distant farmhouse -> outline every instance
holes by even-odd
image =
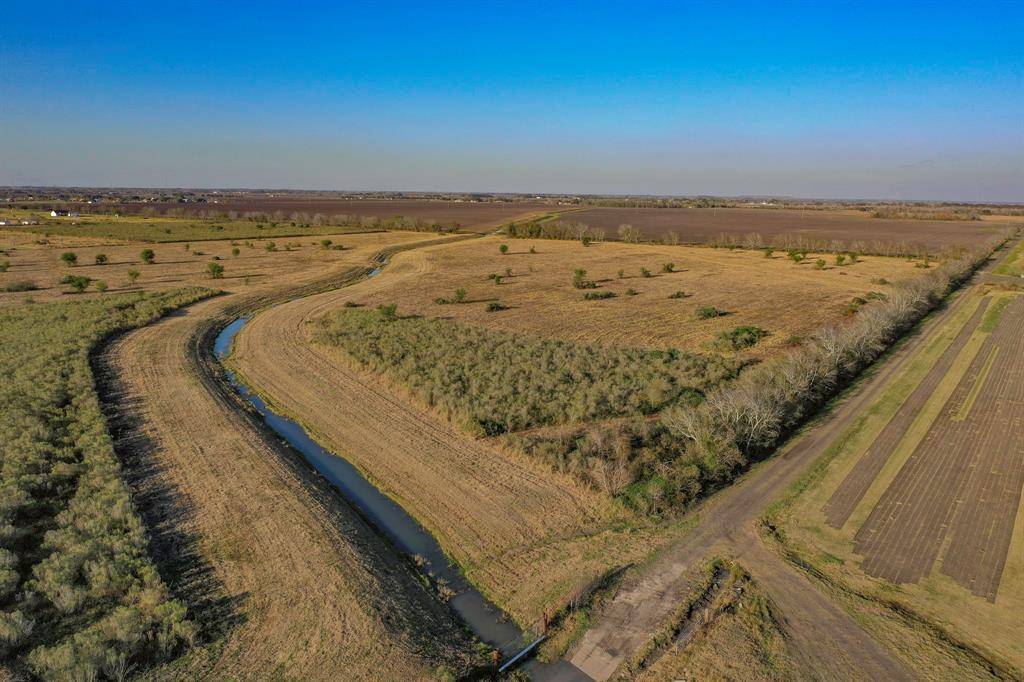
[[[51,217],[77,217],[78,213],[73,211],[62,209],[52,209],[50,213]]]

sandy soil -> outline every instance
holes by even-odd
[[[427,677],[434,665],[465,666],[468,642],[448,611],[367,525],[294,454],[280,446],[216,379],[208,350],[217,325],[241,311],[317,283],[331,268],[282,277],[275,288],[261,296],[229,296],[212,299],[119,338],[99,361],[120,429],[117,448],[127,460],[140,505],[154,537],[155,550],[173,588],[195,609],[195,617],[223,636],[217,645],[199,650],[157,676],[259,679],[276,676],[310,679],[378,679],[380,669],[408,679]],[[403,234],[379,240],[369,239],[333,269],[333,287],[384,244],[408,242]]]
[[[578,342],[705,351],[718,332],[742,325],[758,325],[771,333],[750,352],[763,356],[784,348],[790,337],[810,334],[830,321],[840,320],[852,298],[872,291],[887,292],[890,286],[871,282],[882,277],[889,281],[920,275],[921,270],[902,259],[867,257],[855,264],[836,267],[832,256],[826,256],[826,270],[816,270],[814,254],[798,266],[778,252],[771,260],[757,252],[674,246],[658,246],[605,243],[584,247],[578,242],[539,240],[503,240],[497,237],[487,237],[444,248],[435,248],[397,259],[393,268],[409,268],[402,259],[415,258],[424,260],[392,285],[363,289],[355,300],[372,305],[396,303],[400,312],[442,317],[499,330],[522,332]],[[605,290],[617,293],[617,299],[583,301],[583,292],[572,287],[573,269],[581,268]],[[702,322],[695,317],[698,307],[713,306],[730,314]],[[437,305],[437,297],[451,297],[456,289],[466,289],[468,304]],[[510,309],[488,313],[487,302],[499,301]],[[487,275],[503,275],[508,267],[514,273],[497,285]],[[664,263],[674,263],[678,272],[661,273]],[[501,256],[498,245],[508,243],[510,254]],[[686,298],[670,299],[669,295],[682,290]],[[641,277],[641,267],[650,270],[653,277]],[[618,279],[618,271],[623,270],[626,278]],[[625,295],[631,287],[638,295]]]

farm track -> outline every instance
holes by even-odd
[[[977,595],[994,602],[1008,551],[1024,483],[1024,364],[1024,298],[1017,297],[1006,309],[997,328],[990,334],[929,431],[892,482],[855,536],[854,551],[864,557],[861,567],[867,574],[897,583],[916,582],[930,572],[951,529],[953,534],[943,565],[943,572]]]
[[[572,663],[592,678],[604,681],[618,672],[629,657],[663,628],[674,609],[673,595],[684,593],[686,571],[713,554],[732,555],[741,560],[750,552],[757,560],[744,562],[757,582],[762,583],[778,604],[789,636],[800,645],[800,657],[829,673],[831,661],[853,660],[855,665],[833,672],[845,679],[904,679],[911,674],[837,605],[826,600],[798,569],[762,547],[755,527],[765,507],[795,480],[875,401],[920,346],[965,302],[962,294],[927,319],[874,369],[874,374],[849,391],[829,414],[823,416],[777,455],[759,465],[728,488],[713,496],[697,510],[699,522],[687,537],[663,552],[656,560],[622,586],[615,598],[596,618],[596,622],[569,655]]]
[[[296,454],[279,442],[240,402],[220,377],[220,369],[211,352],[213,335],[232,318],[277,302],[352,283],[369,271],[355,264],[326,277],[305,276],[260,295],[212,298],[115,340],[96,358],[102,393],[117,435],[116,444],[153,541],[154,552],[173,591],[188,603],[209,638],[222,641],[207,652],[197,652],[157,676],[182,679],[206,676],[261,680],[273,674],[314,679],[374,679],[383,668],[404,679],[424,678],[438,664],[465,671],[470,643],[448,609],[422,585],[412,568],[396,558],[391,547]]]
[[[833,527],[839,529],[845,524],[873,483],[925,404],[935,391],[982,319],[989,302],[987,297],[980,301],[974,313],[926,376],[882,430],[833,494],[824,508],[827,522]]]

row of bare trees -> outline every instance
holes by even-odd
[[[730,463],[732,468],[739,468],[748,461],[765,455],[887,349],[890,345],[938,304],[946,295],[969,277],[997,245],[991,244],[955,260],[948,261],[924,275],[898,284],[888,299],[863,308],[852,322],[825,327],[806,344],[778,361],[757,367],[743,374],[737,381],[709,392],[704,403],[696,409],[674,408],[665,412],[660,419],[670,432],[682,438],[686,444],[686,456],[696,461],[716,461]]]

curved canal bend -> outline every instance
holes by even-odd
[[[355,467],[340,455],[330,452],[318,444],[299,423],[275,412],[242,382],[223,364],[231,351],[234,338],[250,319],[250,315],[238,318],[220,330],[214,341],[214,355],[219,360],[231,387],[262,416],[267,425],[294,448],[384,535],[389,539],[395,550],[415,559],[422,573],[437,585],[446,585],[454,594],[447,602],[474,634],[481,640],[499,650],[505,658],[521,653],[528,643],[526,634],[500,609],[489,601],[469,583],[458,567],[450,561],[435,538],[399,505],[369,482]],[[370,272],[371,277],[381,272],[379,267]],[[531,668],[540,667],[534,662]]]

